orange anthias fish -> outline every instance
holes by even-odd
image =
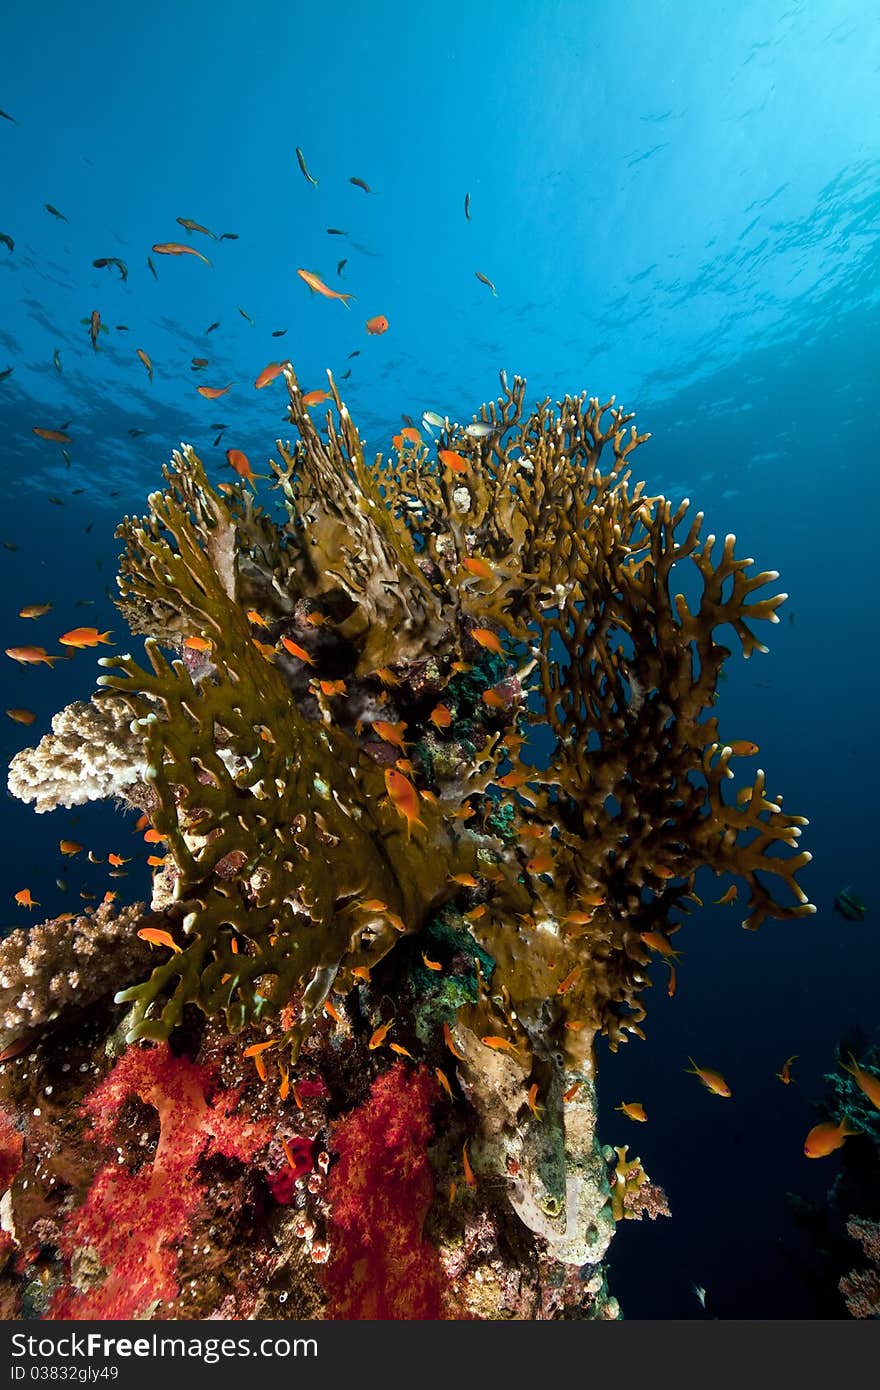
[[[696,1064],[689,1056],[691,1066],[684,1071],[698,1076],[707,1090],[721,1097],[731,1097],[731,1091],[727,1083],[719,1072],[709,1069],[698,1068]]]
[[[854,1136],[858,1131],[847,1127],[844,1120],[837,1124],[830,1121],[817,1124],[809,1131],[804,1144],[804,1153],[806,1157],[813,1159],[826,1156],[843,1145],[847,1137]]]
[[[489,564],[480,558],[475,556],[467,556],[462,561],[462,566],[470,573],[480,578],[489,579],[493,578],[494,572]]]
[[[469,1187],[474,1188],[478,1185],[473,1170],[469,1161],[467,1150],[467,1142],[463,1145],[462,1154],[464,1173],[466,1182]]]
[[[213,642],[209,639],[196,635],[185,637],[183,644],[184,648],[201,652],[208,652],[212,650]]]
[[[435,1067],[435,1074],[438,1081],[450,1100],[454,1100],[454,1096],[451,1087],[450,1083],[446,1075],[440,1067]]]
[[[250,463],[245,453],[238,449],[227,449],[226,453],[227,463],[235,472],[255,489],[255,481],[266,475],[257,475],[253,473]]]
[[[108,863],[114,867],[121,867],[124,863],[131,862],[129,858],[125,858],[114,852],[108,853]]]
[[[735,756],[752,756],[757,754],[760,750],[758,745],[753,742],[745,740],[736,740],[726,745]]]
[[[284,363],[273,362],[268,364],[260,373],[254,383],[255,389],[261,389],[277,378],[284,370]]]
[[[14,900],[21,906],[33,909],[41,904],[33,899],[29,888],[25,888],[14,893]]]
[[[381,739],[399,748],[402,752],[406,753],[407,745],[403,737],[404,732],[408,726],[406,722],[402,721],[396,724],[381,720],[372,721],[372,727]]]
[[[316,389],[307,393],[302,396],[302,403],[307,407],[311,407],[330,399],[330,393],[322,389]]]
[[[93,627],[80,627],[69,631],[58,639],[62,645],[78,648],[94,647],[99,644],[115,645],[109,641],[111,629],[101,634]]]
[[[369,1050],[375,1050],[384,1042],[388,1034],[394,1023],[394,1017],[386,1023],[379,1026],[373,1033],[369,1041],[368,1046]]]
[[[480,1040],[484,1045],[494,1050],[503,1050],[511,1052],[518,1056],[520,1050],[509,1040],[503,1037],[495,1035],[482,1036]]]
[[[497,634],[490,629],[478,627],[471,630],[470,635],[478,644],[495,653],[500,655],[504,654],[501,642]]]
[[[793,1054],[782,1065],[780,1072],[776,1073],[776,1078],[786,1085],[791,1084],[792,1079],[790,1070],[791,1064],[797,1057],[797,1054]]]
[[[385,783],[388,794],[399,815],[407,821],[407,837],[410,838],[413,824],[425,828],[424,822],[418,818],[419,802],[418,793],[413,785],[404,774],[393,768],[385,770]]]
[[[380,335],[386,332],[389,326],[389,322],[385,316],[381,315],[377,315],[366,321],[366,331],[372,335]]]
[[[444,1040],[447,1047],[454,1057],[460,1060],[465,1060],[464,1055],[460,1053],[455,1046],[452,1035],[450,1026],[448,1022],[444,1022],[443,1029]]]
[[[455,451],[451,450],[438,450],[438,456],[439,460],[454,473],[463,474],[467,472],[468,465],[466,460],[462,455]]]
[[[732,885],[718,900],[714,900],[716,905],[724,905],[733,904],[736,900],[738,896],[738,889],[737,885]]]
[[[314,273],[301,268],[297,270],[298,276],[306,283],[311,290],[325,297],[340,300],[348,307],[347,301],[355,298],[352,294],[339,292],[332,290]]]
[[[422,952],[422,960],[427,969],[437,972],[442,971],[443,967],[441,962],[429,958],[425,952]]]
[[[52,667],[54,663],[62,659],[61,655],[48,655],[44,648],[39,646],[24,646],[5,649],[6,655],[23,664],[37,664],[42,662]]]
[[[24,606],[19,612],[18,617],[28,619],[36,619],[48,613],[54,606],[50,603],[44,604],[34,604]]]
[[[438,728],[447,728],[451,726],[452,722],[452,714],[446,705],[442,704],[437,704],[428,717],[431,722]]]
[[[203,386],[197,387],[198,393],[207,399],[213,400],[218,398],[225,394],[230,390],[233,383],[229,383],[228,385],[222,388],[218,388]]]
[[[180,255],[186,254],[195,256],[210,266],[211,262],[207,257],[193,247],[177,243],[166,243],[154,244],[151,249],[153,253],[157,254]]]
[[[71,437],[62,431],[53,429],[49,429],[38,427],[33,427],[33,433],[39,437],[49,441],[65,444],[72,442]]]
[[[421,437],[418,430],[414,427],[410,426],[406,426],[400,432],[392,437],[392,444],[395,449],[402,450],[406,443],[417,445],[421,443]]]
[[[282,636],[281,641],[282,645],[288,653],[311,666],[315,665],[314,659],[306,649],[286,636]]]
[[[16,722],[25,725],[31,725],[36,719],[36,713],[28,709],[15,707],[6,709],[5,714]]]
[[[857,1064],[851,1052],[849,1058],[850,1065],[841,1062],[843,1069],[853,1076],[859,1088],[876,1109],[880,1110],[880,1079],[864,1069]]]
[[[623,1103],[614,1109],[621,1111],[629,1118],[634,1121],[643,1122],[647,1122],[647,1115],[642,1104],[637,1102]]]
[[[654,931],[640,932],[640,937],[650,949],[667,958],[680,959],[682,953],[674,950],[669,941],[662,933]]]
[[[148,354],[143,349],[137,348],[136,354],[148,372],[150,383],[153,379],[153,364]]]
[[[168,947],[176,953],[183,953],[168,931],[155,928],[143,928],[137,931],[137,936],[151,944]]]

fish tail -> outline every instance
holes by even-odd
[[[110,645],[114,645],[109,641],[112,630],[106,630],[105,632],[99,635],[97,640],[102,643]]]

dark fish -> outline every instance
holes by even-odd
[[[213,430],[225,430],[228,426],[224,423],[213,423],[208,427]]]
[[[295,153],[302,173],[313,186],[318,186],[318,180],[311,176],[307,168],[304,155],[300,148],[296,147]]]
[[[239,239],[239,235],[232,233],[222,233],[217,239],[220,241],[228,239],[235,240]]]
[[[59,506],[63,506],[64,504],[63,500],[53,495],[48,497],[48,501],[53,504]]]
[[[789,611],[789,621],[790,625],[794,625],[795,621],[795,615],[793,611]]]
[[[128,270],[125,262],[118,258],[114,257],[102,257],[93,261],[94,268],[105,268],[114,267],[119,271],[120,277],[123,282],[127,280],[128,276]]]
[[[84,529],[85,530],[85,534],[89,534],[91,532],[93,524],[91,521]]]
[[[130,328],[126,325],[120,324],[115,326],[116,331],[123,331],[128,332]]]
[[[834,901],[833,910],[848,921],[864,921],[867,909],[865,905],[852,890],[850,885],[838,894]]]
[[[56,369],[60,373],[62,373],[62,367],[60,355],[60,350],[56,349],[53,354],[53,363]]]
[[[464,207],[465,216],[467,220],[470,220],[470,195],[468,191],[465,196]]]
[[[128,431],[129,435],[133,438],[142,436],[146,432],[140,429],[132,427]]]
[[[18,125],[17,120],[8,113],[0,109],[0,117],[5,119],[11,123]]]
[[[401,418],[404,425],[412,429],[416,429],[413,418],[408,415],[402,413]]]
[[[494,297],[497,297],[497,291],[493,283],[485,275],[476,270],[475,274],[477,279],[482,283],[489,287]]]
[[[11,254],[14,250],[14,239],[7,234],[0,232],[0,241],[6,246]]]
[[[360,350],[353,350],[348,356],[348,361],[357,356],[360,355]]]
[[[254,321],[245,310],[239,307],[238,310],[239,314],[250,323],[253,325]]]
[[[72,495],[79,495],[83,493],[85,489],[81,487],[70,490]]]
[[[69,470],[72,461],[71,456],[69,452],[66,448],[62,447],[61,452],[65,460],[66,466]]]
[[[363,180],[357,177],[351,177],[349,182],[356,186],[357,186],[367,193],[371,193],[372,191],[368,184]]]
[[[349,369],[341,375],[340,380],[345,380],[349,379],[352,373],[351,369]]]
[[[225,431],[221,430],[216,436],[213,442],[213,447],[217,447],[222,439],[222,436]]]
[[[211,324],[205,331],[206,335],[220,327],[220,321],[216,321]]]
[[[63,432],[67,430],[72,422],[71,421],[67,421],[58,426],[59,431]]]
[[[343,258],[345,259],[340,260],[337,266],[337,274],[340,278],[342,275],[342,271],[347,263],[347,258]]]
[[[90,606],[94,606],[96,601],[91,599],[82,599],[77,601],[73,606],[77,608]]]
[[[344,230],[335,228],[326,228],[327,234],[334,235],[349,235]]]
[[[196,231],[206,235],[213,239],[218,239],[215,234],[205,227],[190,219],[177,217],[176,222],[190,232]]]
[[[65,215],[52,205],[47,203],[44,206],[47,211],[56,218],[60,220],[64,220],[65,222],[69,222]]]
[[[277,330],[273,331],[271,337],[278,338],[285,335],[288,330],[284,329],[285,330]]]
[[[2,371],[0,374],[0,381],[4,380],[10,376],[14,370],[14,367],[10,366]]]
[[[201,370],[209,364],[209,359],[201,358],[194,358],[191,359],[192,365],[190,369],[196,371]]]
[[[156,269],[151,257],[148,254],[147,258],[147,262],[148,266],[152,273],[155,279],[159,279],[156,270]]]
[[[17,551],[19,548],[17,544],[9,541],[4,540],[2,543],[5,549],[9,551]]]

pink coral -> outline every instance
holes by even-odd
[[[90,1251],[107,1273],[103,1283],[83,1293],[63,1288],[53,1302],[51,1317],[81,1319],[126,1319],[141,1316],[151,1304],[173,1300],[177,1295],[177,1250],[207,1189],[196,1167],[201,1158],[219,1154],[247,1165],[268,1141],[271,1133],[269,1124],[249,1121],[232,1113],[239,1097],[234,1091],[211,1094],[214,1079],[210,1070],[176,1056],[166,1045],[130,1048],[88,1098],[83,1109],[93,1120],[92,1137],[107,1145],[113,1143],[121,1109],[133,1095],[158,1111],[161,1132],[152,1162],[133,1173],[113,1162],[98,1171],[84,1203],[68,1219],[61,1240],[63,1253],[70,1259],[77,1252]]]

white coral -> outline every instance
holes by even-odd
[[[24,749],[13,758],[9,766],[8,789],[12,795],[25,802],[35,802],[35,810],[39,813],[61,806],[70,807],[113,796],[143,777],[146,767],[142,742],[130,729],[131,715],[126,703],[118,697],[104,696],[86,702],[76,701],[52,717],[52,732],[44,736],[36,747]]]

